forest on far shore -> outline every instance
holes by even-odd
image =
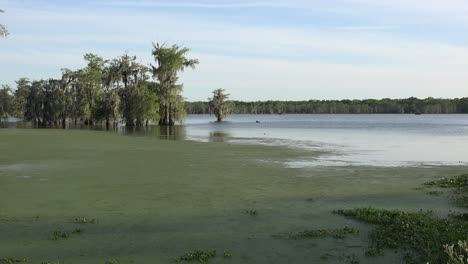
[[[420,99],[413,97],[403,99],[386,99],[344,100],[319,100],[297,101],[258,101],[254,102],[234,101],[230,101],[230,113],[233,114],[363,114],[382,113],[405,114],[443,114],[468,113],[468,98],[442,99],[432,98]],[[210,114],[210,107],[208,102],[202,102],[185,102],[185,109],[188,114]]]

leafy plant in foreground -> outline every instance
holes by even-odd
[[[464,264],[468,263],[468,243],[465,241],[458,241],[458,243],[457,244],[449,245],[444,245],[444,247],[449,259],[448,264]]]
[[[435,186],[443,188],[448,188],[452,189],[455,196],[455,202],[458,206],[468,208],[468,174],[464,174],[459,176],[451,178],[443,178],[433,181],[425,183],[426,186]]]
[[[334,213],[359,220],[368,223],[377,225],[377,228],[370,233],[371,247],[378,249],[388,248],[399,249],[403,252],[406,263],[448,263],[448,256],[444,250],[443,245],[450,245],[462,240],[467,240],[468,236],[468,222],[463,220],[453,219],[442,219],[434,217],[431,212],[408,213],[396,210],[387,210],[371,208],[359,208],[348,210],[340,210],[334,211]]]

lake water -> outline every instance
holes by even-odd
[[[294,148],[300,148],[327,152],[319,158],[287,161],[286,165],[292,167],[340,166],[360,165],[381,166],[387,167],[402,166],[468,165],[468,115],[398,115],[394,114],[322,115],[289,114],[287,115],[231,115],[222,123],[213,122],[215,116],[203,115],[189,115],[185,122],[185,134],[188,139],[203,141],[224,141],[234,143],[265,144],[270,145],[284,145]]]
[[[118,128],[119,133],[130,135],[143,135],[161,138],[184,140],[192,140],[206,142],[225,142],[235,144],[255,144],[279,146],[286,146],[291,148],[315,151],[323,154],[316,156],[307,156],[302,159],[286,160],[283,165],[288,167],[297,168],[337,166],[411,167],[468,165],[468,115],[458,114],[436,115],[369,114],[348,114],[344,115],[316,114],[289,114],[285,115],[231,115],[223,122],[217,123],[214,116],[206,115],[189,115],[183,124],[173,127],[152,126],[148,128],[127,128],[122,126]],[[83,126],[79,128],[103,130],[102,125],[91,128]],[[14,126],[25,126],[18,123],[10,123]]]
[[[416,116],[404,115],[232,115],[224,123],[213,123],[213,116],[189,116],[185,124],[174,127],[118,128],[118,133],[92,130],[106,130],[101,126],[72,129],[0,129],[0,256],[29,259],[30,264],[47,261],[71,264],[100,263],[113,259],[123,263],[174,263],[174,258],[198,249],[219,251],[213,263],[269,264],[276,263],[345,263],[346,256],[356,256],[362,264],[380,263],[385,264],[402,263],[402,255],[387,251],[384,257],[365,257],[365,250],[369,244],[369,231],[374,227],[330,213],[334,210],[369,207],[410,211],[431,210],[438,216],[445,217],[449,211],[467,211],[452,205],[448,190],[438,196],[426,194],[432,189],[421,189],[423,183],[442,177],[459,175],[468,171],[468,166],[446,166],[428,167],[428,165],[466,163],[468,116],[458,115]],[[359,233],[343,239],[289,239],[288,235],[306,230],[345,227],[359,228]],[[55,231],[69,232],[81,227],[85,231],[66,239],[52,240]],[[75,222],[76,216],[99,220],[95,224],[80,224]],[[226,260],[221,256],[225,250],[232,253],[232,259]],[[11,126],[28,127],[26,123],[10,123]],[[257,216],[248,215],[247,210],[259,211]],[[194,141],[225,142],[207,144]],[[283,145],[289,148],[261,145]]]

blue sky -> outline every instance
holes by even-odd
[[[448,98],[468,96],[468,1],[464,0],[257,0],[163,0],[148,1],[64,0],[0,0],[0,9],[6,9],[6,14],[0,14],[0,22],[8,27],[11,34],[7,39],[0,40],[0,83],[14,85],[14,80],[24,76],[33,79],[59,77],[61,68],[76,69],[85,66],[82,59],[83,53],[95,53],[106,58],[113,58],[127,51],[138,56],[143,63],[151,63],[151,43],[160,41],[185,45],[191,49],[190,56],[202,62],[195,71],[184,72],[181,77],[185,90],[184,95],[189,100],[205,100],[215,88],[225,88],[235,100],[281,100],[390,98],[417,97],[441,97]]]

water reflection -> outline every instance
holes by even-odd
[[[98,125],[71,124],[67,124],[66,129],[86,130],[93,131],[107,131],[123,135],[138,136],[147,136],[154,137],[165,140],[186,140],[186,131],[185,126],[177,125],[179,126],[160,126],[154,125],[139,127],[113,126],[109,126],[97,124]],[[20,121],[16,122],[0,122],[0,128],[30,128],[53,129],[65,129],[60,125],[55,126],[55,125],[44,127],[40,127],[36,126],[31,122],[27,122]]]

